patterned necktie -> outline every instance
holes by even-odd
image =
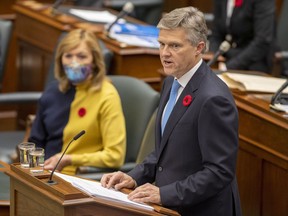
[[[164,130],[164,129],[170,115],[172,111],[175,104],[178,93],[178,90],[181,85],[180,85],[176,79],[174,79],[170,93],[169,99],[167,103],[166,109],[163,115],[162,120],[162,126],[161,124],[162,131],[162,135]]]

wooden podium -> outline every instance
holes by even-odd
[[[153,206],[158,212],[151,210],[144,209],[140,207],[129,204],[123,202],[101,197],[91,197],[83,193],[69,183],[55,175],[52,177],[59,183],[55,185],[49,185],[46,183],[49,178],[50,173],[48,171],[43,175],[36,177],[32,175],[28,169],[24,169],[18,164],[12,164],[6,174],[10,175],[10,215],[27,216],[39,215],[56,216],[65,216],[89,215],[118,216],[125,216],[129,215],[133,216],[156,215],[154,216],[167,215],[180,215],[176,212],[159,206]]]
[[[288,119],[283,113],[279,113],[270,109],[269,106],[271,95],[241,94],[237,93],[233,93],[239,113],[239,148],[237,170],[237,176],[243,216],[266,216],[271,215],[284,216],[288,215],[288,189],[287,185],[288,181]]]

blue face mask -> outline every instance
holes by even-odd
[[[67,77],[69,81],[73,84],[78,84],[86,80],[87,78],[91,73],[91,65],[89,64],[87,65],[73,64],[71,65],[64,65],[64,70]]]

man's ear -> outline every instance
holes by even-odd
[[[200,41],[197,46],[196,49],[197,47],[196,54],[198,55],[202,53],[203,51],[204,48],[205,50],[205,43],[202,41]]]

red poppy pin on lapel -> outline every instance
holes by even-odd
[[[235,7],[241,7],[243,3],[243,0],[235,0]]]
[[[78,111],[78,115],[81,117],[83,117],[86,113],[86,109],[82,107],[82,109],[81,107]]]
[[[186,95],[183,99],[183,105],[185,106],[189,106],[191,104],[192,100],[192,96],[190,95]]]

